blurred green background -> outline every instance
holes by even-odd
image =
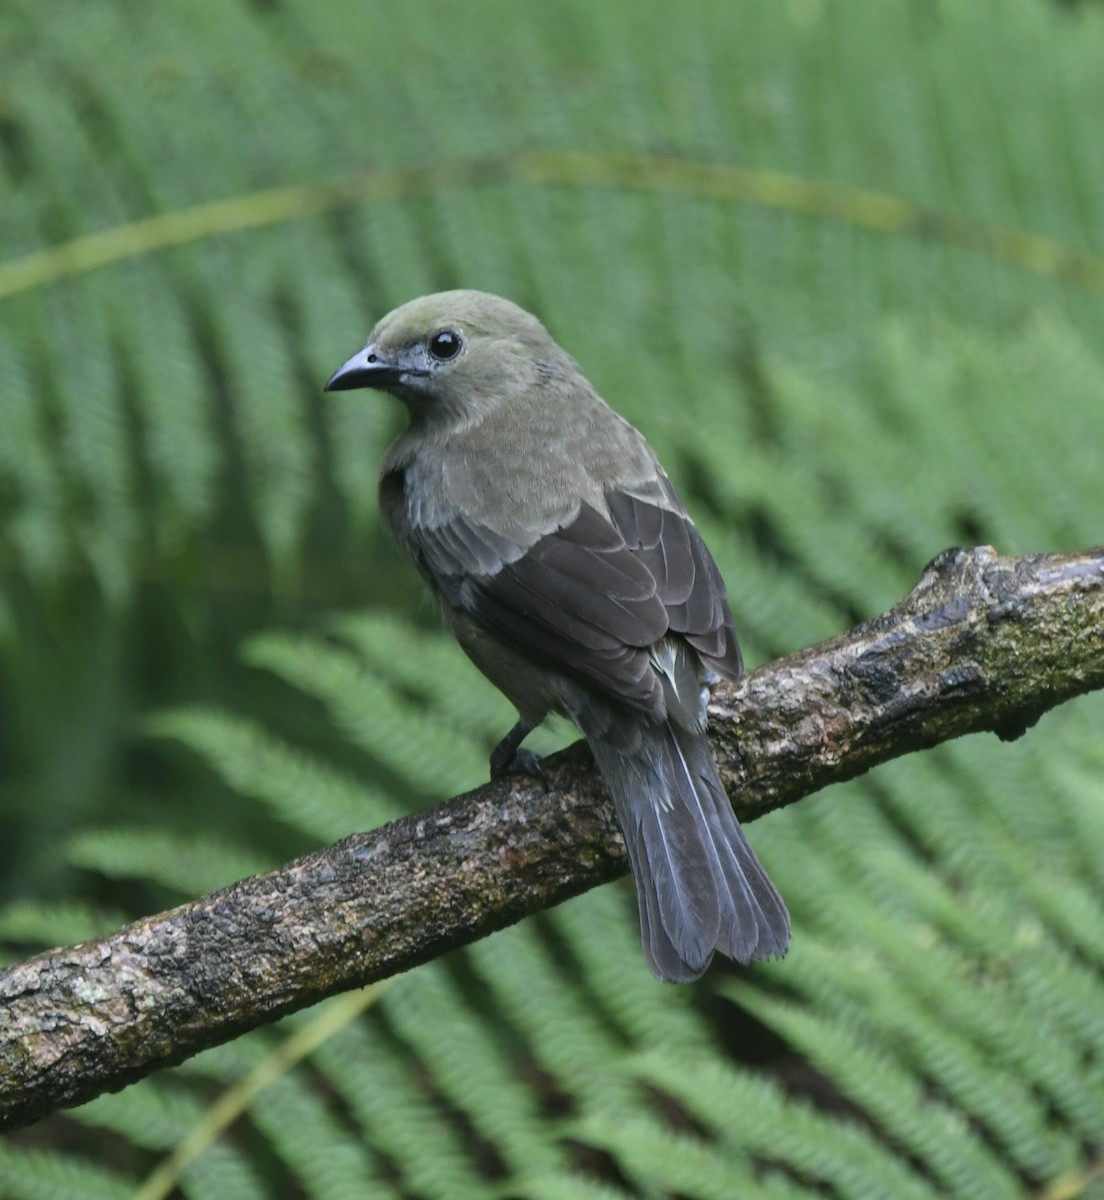
[[[104,930],[477,784],[513,713],[445,638],[412,570],[381,534],[375,510],[375,468],[402,415],[378,396],[320,392],[380,314],[416,294],[459,285],[494,290],[537,312],[609,401],[648,435],[715,550],[752,665],[838,632],[896,601],[944,547],[988,541],[1006,554],[1083,548],[1103,540],[1104,21],[1093,3],[831,0],[380,4],[330,0],[4,0],[0,28],[0,949],[7,960]],[[787,960],[744,971],[719,966],[692,988],[661,987],[643,967],[629,885],[606,887],[381,989],[337,1000],[0,1143],[0,1197],[726,1197],[1104,1197],[1104,704],[1092,696],[1052,714],[1018,744],[976,738],[889,766],[754,824],[750,835],[794,911],[795,943]]]

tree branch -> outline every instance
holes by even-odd
[[[92,941],[42,954],[0,973],[0,1130],[13,1128],[127,1083],[334,993],[379,980],[440,955],[624,873],[627,865],[607,797],[584,746],[578,744],[547,760],[549,790],[527,777],[499,781],[176,908]],[[726,786],[745,821],[910,751],[984,729],[1009,739],[1025,732],[1047,709],[1104,684],[1104,548],[1077,554],[1003,558],[983,547],[939,555],[915,589],[890,611],[842,636],[761,668],[713,695],[711,737]]]

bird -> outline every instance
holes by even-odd
[[[719,680],[737,681],[743,665],[722,576],[696,527],[644,435],[607,405],[537,317],[507,299],[479,290],[451,290],[415,298],[381,317],[364,347],[335,370],[324,390],[376,389],[404,403],[409,423],[383,456],[379,479],[380,514],[438,600],[445,620],[470,660],[516,707],[519,719],[490,755],[491,776],[540,771],[539,758],[521,743],[551,712],[565,714],[584,735],[613,802],[635,884],[645,960],[656,978],[676,983],[697,979],[717,953],[741,963],[784,955],[790,941],[790,919],[784,902],[748,843],[721,782],[706,734],[708,689]]]

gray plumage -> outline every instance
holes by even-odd
[[[382,515],[433,590],[459,642],[474,662],[516,705],[521,720],[492,755],[492,769],[531,769],[532,758],[519,744],[552,710],[567,714],[582,731],[613,797],[635,879],[646,960],[659,978],[683,982],[701,975],[716,950],[741,962],[785,953],[791,931],[785,906],[746,841],[721,785],[705,734],[707,685],[719,678],[738,679],[742,666],[722,577],[644,437],[603,403],[572,360],[534,317],[500,297],[456,290],[411,301],[380,320],[364,349],[343,365],[326,384],[328,391],[365,386],[388,391],[408,405],[411,423],[385,455],[379,480]]]

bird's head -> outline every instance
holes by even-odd
[[[573,361],[562,351],[535,317],[503,298],[479,291],[457,290],[420,297],[392,311],[376,324],[365,347],[341,366],[325,384],[325,391],[371,388],[386,391],[407,403],[414,420],[453,425],[477,421],[512,397],[524,394],[539,377],[575,369]]]

